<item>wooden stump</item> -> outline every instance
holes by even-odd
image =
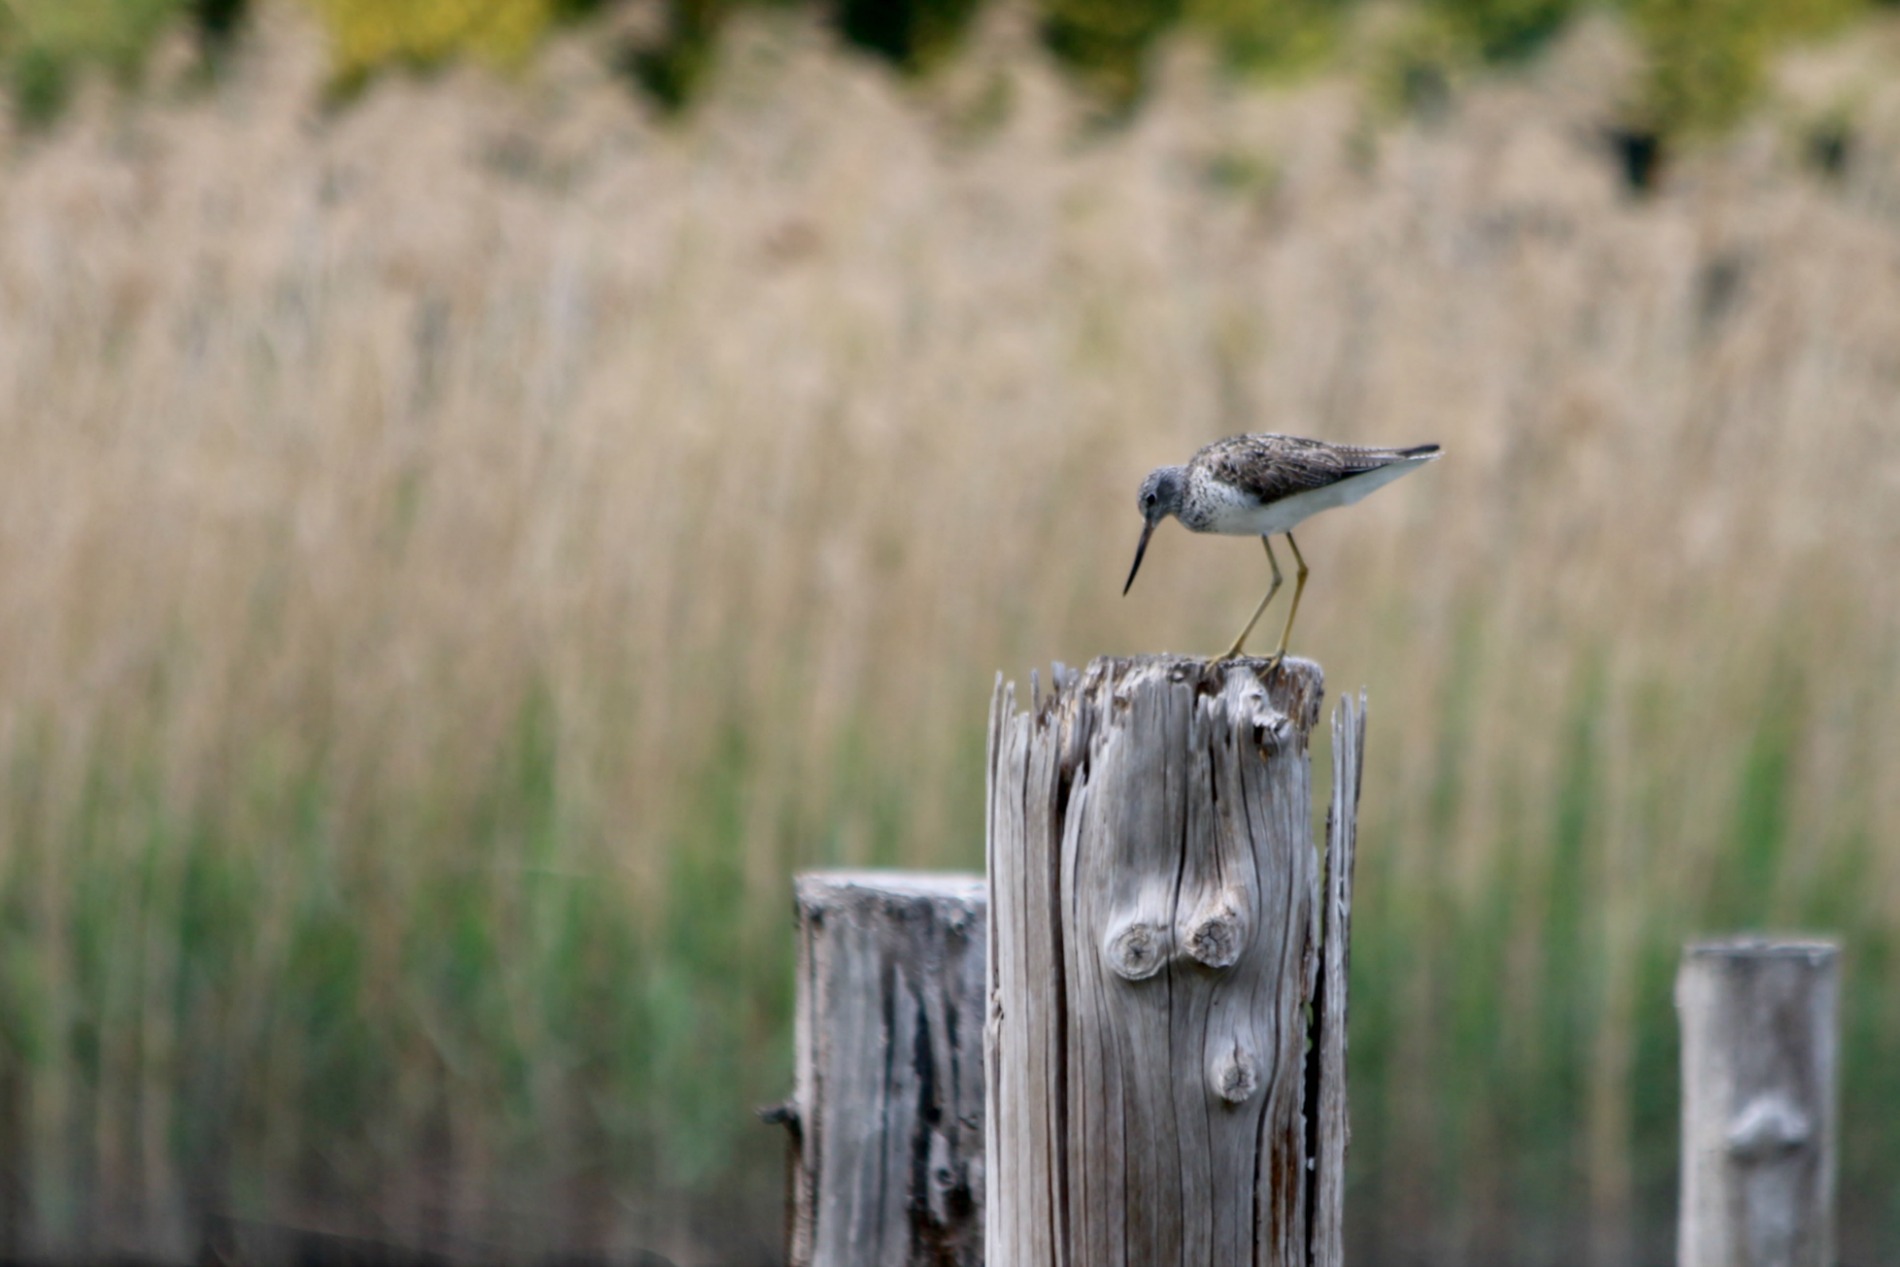
[[[1308,745],[1323,685],[1316,664],[1144,658],[1094,661],[1083,674],[1058,672],[1055,692],[1021,713],[1000,680],[992,705],[989,780],[990,974],[987,1249],[990,1267],[1226,1267],[1336,1263],[1344,1130],[1344,943],[1361,716],[1348,716],[1350,789],[1335,809],[1338,959],[1329,958],[1321,1021],[1342,1026],[1337,1036],[1309,1030],[1321,945],[1320,861],[1312,841]],[[1304,1114],[1330,1102],[1331,1119],[1308,1123]]]
[[[981,1267],[983,1182],[981,1021],[984,1015],[985,892],[980,876],[890,872],[813,872],[795,880],[799,931],[794,1098],[773,1116],[793,1129],[790,1262],[798,1267]]]
[[[1839,947],[1831,942],[1742,940],[1689,945],[1684,951],[1675,987],[1682,1032],[1682,1196],[1678,1267],[1834,1267],[1834,1202],[1836,1151],[1836,1071]]]

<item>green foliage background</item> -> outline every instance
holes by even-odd
[[[1284,73],[1317,64],[1336,45],[1339,28],[1365,0],[1033,0],[1040,33],[1048,48],[1116,110],[1139,102],[1150,51],[1167,32],[1189,29],[1211,39],[1233,67],[1252,73]],[[1626,15],[1647,54],[1648,71],[1631,122],[1666,136],[1713,132],[1730,125],[1760,94],[1767,57],[1781,44],[1836,28],[1877,0],[1615,0],[1607,6]],[[186,24],[212,45],[230,37],[252,0],[9,0],[0,7],[0,60],[22,116],[39,121],[56,114],[77,75],[94,68],[121,78],[133,77],[156,36]],[[521,63],[553,26],[613,11],[617,0],[302,0],[318,10],[332,37],[336,83],[347,89],[384,68],[430,66],[461,55],[505,66]],[[1412,19],[1397,43],[1399,73],[1440,75],[1461,66],[1510,64],[1532,55],[1590,6],[1583,0],[1405,0]],[[912,71],[928,70],[951,55],[982,9],[982,0],[820,0],[845,38]],[[785,6],[790,0],[664,0],[659,31],[625,50],[625,64],[654,97],[675,108],[687,105],[716,55],[719,32],[741,4]]]

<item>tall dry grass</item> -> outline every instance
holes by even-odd
[[[1185,52],[1131,126],[1101,130],[1006,26],[931,85],[909,89],[795,22],[742,29],[705,104],[677,127],[656,124],[580,43],[557,47],[516,84],[469,73],[381,84],[350,108],[321,112],[322,49],[281,9],[219,84],[132,104],[95,97],[51,135],[7,138],[0,198],[0,1130],[0,1254],[189,1253],[206,1213],[327,1228],[505,1260],[557,1245],[749,1252],[772,1243],[776,1145],[747,1116],[787,1081],[788,871],[815,863],[978,864],[983,710],[993,672],[1111,652],[1220,647],[1265,582],[1257,547],[1162,532],[1131,600],[1120,598],[1142,472],[1242,428],[1446,446],[1447,461],[1302,535],[1313,570],[1296,646],[1373,699],[1355,984],[1356,1234],[1395,1261],[1621,1262],[1666,1243],[1673,1182],[1671,963],[1684,936],[1743,927],[1817,926],[1849,937],[1844,1191],[1852,1252],[1900,1244],[1886,1196],[1899,1170],[1895,917],[1900,906],[1900,102],[1891,28],[1788,62],[1778,107],[1640,201],[1625,196],[1596,133],[1633,69],[1614,31],[1589,26],[1530,74],[1471,88],[1438,123],[1381,117],[1346,73],[1282,93],[1226,87]],[[1852,165],[1835,181],[1800,167],[1799,126],[1846,103],[1857,124]]]

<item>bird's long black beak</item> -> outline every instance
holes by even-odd
[[[1150,519],[1146,521],[1140,537],[1133,564],[1124,587],[1124,596],[1127,594],[1138,571],[1153,531],[1158,521]]]

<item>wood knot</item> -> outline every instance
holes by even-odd
[[[1253,741],[1268,756],[1278,754],[1286,744],[1293,731],[1291,718],[1285,713],[1273,707],[1262,696],[1259,705],[1253,710],[1250,720]]]
[[[802,1130],[802,1114],[795,1100],[789,1099],[778,1104],[758,1107],[755,1112],[760,1121],[768,1125],[780,1125],[785,1127],[796,1136]]]
[[[1121,925],[1110,934],[1103,947],[1103,954],[1111,969],[1125,980],[1133,981],[1151,978],[1162,966],[1165,950],[1165,941],[1162,928],[1139,920],[1131,920]]]
[[[1214,1092],[1228,1104],[1241,1105],[1251,1098],[1260,1086],[1259,1070],[1252,1054],[1236,1042],[1223,1056],[1217,1059],[1211,1072],[1211,1080]]]
[[[925,1194],[930,1223],[938,1228],[948,1228],[968,1214],[972,1204],[966,1165],[956,1158],[950,1140],[940,1132],[931,1131],[928,1144],[928,1189]]]
[[[1212,969],[1225,969],[1233,966],[1239,959],[1244,939],[1240,914],[1229,901],[1223,900],[1212,908],[1195,917],[1189,925],[1183,938],[1187,952],[1194,960]]]
[[[1726,1145],[1729,1153],[1739,1161],[1758,1162],[1801,1149],[1810,1141],[1813,1131],[1809,1117],[1785,1095],[1771,1092],[1752,1099],[1738,1111],[1727,1130]]]

